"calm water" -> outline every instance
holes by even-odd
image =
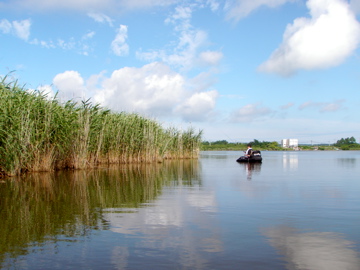
[[[236,163],[240,152],[203,152],[200,159],[195,161],[181,161],[152,165],[112,167],[92,171],[64,172],[53,174],[35,174],[0,184],[0,269],[7,269],[264,269],[268,270],[295,269],[325,270],[360,269],[360,151],[314,152],[274,152],[263,152],[263,163],[250,166]]]

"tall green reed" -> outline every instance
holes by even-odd
[[[99,164],[145,162],[160,162],[165,159],[197,158],[201,141],[201,131],[196,132],[191,128],[185,131],[173,128],[165,129],[157,122],[134,113],[116,113],[93,104],[88,100],[78,103],[71,101],[62,104],[56,97],[51,98],[43,92],[27,90],[23,87],[18,86],[17,82],[8,82],[5,76],[0,83],[0,174],[16,175],[29,171],[47,171],[63,169],[81,169],[94,167]]]

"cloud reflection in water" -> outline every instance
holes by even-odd
[[[360,261],[359,254],[353,249],[354,243],[345,239],[343,234],[331,232],[310,232],[304,233],[298,232],[293,228],[285,226],[265,229],[263,232],[273,247],[277,249],[280,254],[283,255],[287,263],[287,269],[296,270],[306,270],[310,269],[319,270],[323,269],[330,270],[338,270],[342,269],[353,270],[360,270]]]

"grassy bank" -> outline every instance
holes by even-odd
[[[80,104],[72,101],[62,103],[56,98],[50,99],[43,93],[30,91],[18,86],[13,82],[8,83],[4,77],[0,83],[0,175],[16,175],[29,171],[48,171],[64,169],[78,169],[91,168],[100,164],[152,162],[158,162],[164,159],[197,158],[201,141],[201,132],[196,132],[191,128],[185,131],[172,128],[165,129],[157,122],[132,113],[115,113],[93,104],[89,101],[84,101]]]

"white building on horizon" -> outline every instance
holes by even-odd
[[[281,142],[282,147],[285,148],[297,148],[298,146],[298,139],[283,139]]]

